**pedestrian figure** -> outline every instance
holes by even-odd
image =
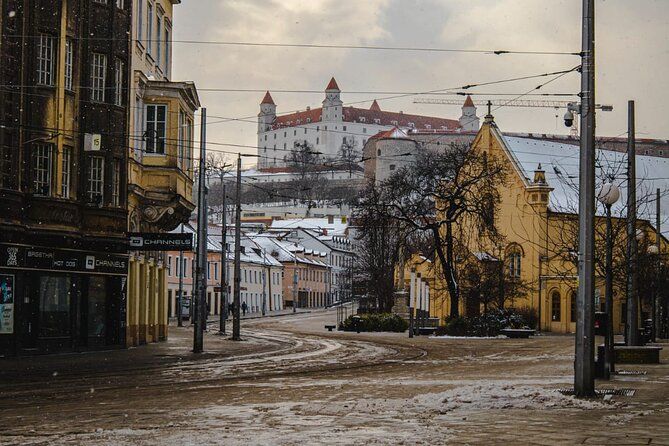
[[[241,306],[242,311],[243,315],[245,315],[248,308],[247,304],[245,303],[247,302],[243,302]]]
[[[231,301],[228,305],[228,313],[229,315],[233,315],[234,311],[234,305]]]

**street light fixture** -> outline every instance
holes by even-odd
[[[604,372],[605,379],[610,379],[611,374],[615,372],[614,359],[613,311],[613,292],[612,288],[613,284],[612,273],[612,240],[611,217],[611,207],[620,199],[620,190],[618,186],[611,182],[606,182],[601,188],[597,196],[598,201],[604,205],[606,210],[606,264],[605,268],[606,272],[606,289],[605,294],[607,326],[605,337]]]

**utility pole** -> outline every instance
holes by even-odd
[[[662,326],[661,321],[663,317],[662,311],[660,287],[659,286],[659,279],[661,272],[661,246],[660,242],[661,238],[661,233],[660,224],[661,226],[660,215],[661,208],[660,201],[660,188],[657,188],[656,193],[656,254],[657,258],[656,265],[656,279],[655,294],[653,302],[653,314],[654,328],[653,333],[654,341],[662,335]]]
[[[182,316],[182,308],[183,284],[183,270],[184,272],[183,264],[184,260],[183,253],[183,249],[179,250],[178,275],[179,280],[178,285],[177,314],[177,320],[178,327],[183,327]],[[181,225],[180,233],[183,234],[183,222]]]
[[[196,284],[195,288],[196,292],[192,299],[195,305],[193,316],[195,326],[194,327],[193,353],[201,353],[203,350],[203,336],[206,323],[206,313],[205,296],[207,283],[206,278],[207,256],[207,220],[206,179],[206,108],[201,108],[201,117],[200,154],[199,166],[198,187],[198,211],[197,234],[197,255],[195,280]]]
[[[235,222],[235,241],[234,264],[234,285],[233,308],[233,331],[232,340],[238,341],[241,340],[240,335],[240,300],[241,268],[240,262],[241,244],[241,155],[238,155],[237,166],[236,199]]]
[[[409,304],[409,338],[414,338],[414,312],[415,302],[416,288],[415,284],[416,280],[416,275],[415,268],[412,268],[410,274]]]
[[[267,267],[266,260],[265,251],[266,250],[262,249],[263,263],[264,268],[262,270],[263,291],[262,300],[262,304],[261,315],[264,316],[266,315],[266,311],[267,293],[266,295],[267,287],[267,276],[266,271]]]
[[[627,178],[628,182],[627,205],[627,278],[626,291],[627,313],[626,336],[626,345],[633,346],[639,345],[638,320],[637,277],[637,254],[636,231],[636,199],[635,144],[635,114],[634,101],[628,101],[628,130],[627,161],[628,167]]]
[[[294,254],[294,260],[293,283],[293,313],[296,313],[298,294],[298,275],[297,264],[298,266],[297,257],[297,242],[295,242],[296,248]]]
[[[222,195],[221,240],[221,307],[219,313],[220,316],[219,331],[222,335],[226,333],[226,321],[228,317],[228,295],[227,272],[227,233],[226,216],[227,212],[226,205],[226,190],[224,182],[224,174],[222,170],[220,174],[222,190]]]
[[[595,6],[594,0],[583,0],[582,23],[581,102],[580,119],[581,127],[579,166],[579,245],[577,311],[575,354],[574,390],[577,397],[591,397],[595,395],[594,374],[594,267],[595,236],[594,225],[595,203]]]

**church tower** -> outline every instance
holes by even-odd
[[[477,132],[479,128],[480,121],[476,114],[477,110],[470,96],[468,95],[462,107],[462,115],[459,119],[459,121],[462,131],[466,131]]]

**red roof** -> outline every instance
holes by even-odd
[[[261,103],[262,104],[268,104],[275,105],[275,104],[269,92],[270,91],[267,91]]]
[[[381,109],[377,101],[375,100],[374,100],[370,108],[370,110],[375,111],[381,111]]]
[[[334,77],[332,77],[326,88],[326,92],[328,90],[339,90],[339,88],[336,81]]]
[[[352,107],[343,107],[343,122],[356,122],[386,126],[409,127],[419,129],[453,130],[460,128],[460,124],[457,120],[401,113],[385,111],[374,109],[364,109]],[[294,126],[317,122],[321,121],[322,108],[319,108],[278,116],[273,124],[273,128],[289,127]]]
[[[474,104],[472,100],[470,95],[467,95],[466,99],[463,106],[466,107],[474,107]]]

